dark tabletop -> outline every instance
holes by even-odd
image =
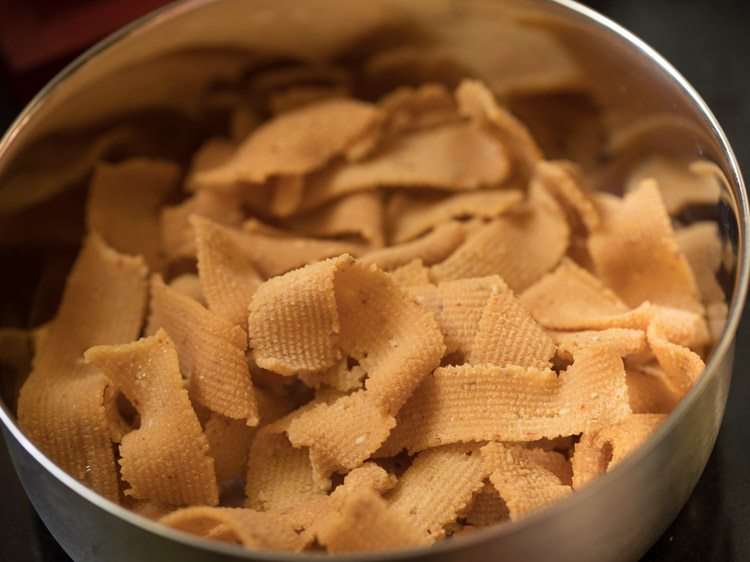
[[[593,0],[586,3],[633,31],[659,51],[681,71],[705,99],[721,123],[744,169],[750,171],[750,65],[750,0]],[[750,381],[745,370],[750,363],[750,311],[743,320],[737,338],[736,365],[726,413],[714,452],[703,475],[690,499],[673,524],[646,556],[645,561],[733,561],[750,560],[750,420],[746,412],[750,403]],[[18,481],[5,448],[0,445],[0,559],[21,562],[57,562],[70,560],[49,534],[32,509]],[[18,109],[3,90],[0,81],[0,131]]]

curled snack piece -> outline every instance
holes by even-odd
[[[510,519],[510,515],[506,504],[492,484],[487,482],[475,494],[471,502],[470,507],[464,518],[469,525],[476,526],[484,526],[505,521]]]
[[[534,167],[543,157],[541,151],[525,125],[504,108],[500,107],[491,91],[481,81],[465,79],[460,84],[456,91],[456,97],[460,112],[464,115],[471,117],[501,139],[504,145],[513,151],[514,164],[518,167],[515,171],[525,178],[529,178]]]
[[[326,259],[345,254],[356,256],[360,255],[368,249],[368,245],[360,242],[337,240],[321,240],[313,238],[304,238],[285,231],[266,226],[255,220],[249,220],[243,226],[243,233],[241,245],[255,267],[266,279],[284,274],[294,269]]]
[[[514,365],[525,367],[547,368],[555,351],[555,345],[531,316],[501,279],[497,278],[494,282],[478,323],[471,349],[467,356],[467,362],[471,364],[491,363],[498,365]]]
[[[661,199],[656,182],[652,180],[644,180],[613,209],[608,209],[600,228],[594,231],[589,238],[589,249],[597,271],[604,282],[630,306],[635,307],[646,301],[659,305],[675,307],[699,313],[704,312],[694,276],[687,261],[677,245],[669,218]]]
[[[202,190],[176,206],[162,208],[160,219],[161,240],[167,261],[173,261],[183,258],[194,258],[196,254],[195,234],[189,220],[191,216],[198,215],[209,218],[221,224],[230,225],[239,225],[244,218],[239,197],[234,193],[223,193],[212,190]]]
[[[302,550],[305,545],[304,539],[296,533],[292,526],[284,517],[270,513],[260,513],[250,509],[219,507],[208,507],[194,506],[175,511],[159,519],[160,523],[175,529],[198,536],[235,544],[241,544],[247,548],[277,550],[297,552]]]
[[[360,101],[345,99],[328,99],[280,114],[257,129],[240,145],[235,155],[223,165],[203,173],[196,174],[195,181],[202,184],[230,184],[238,181],[253,182],[265,182],[270,176],[306,174],[321,167],[382,123],[383,115],[377,107]]]
[[[581,182],[582,170],[576,165],[568,161],[541,161],[536,164],[534,178],[542,182],[546,188],[560,203],[567,212],[573,231],[579,233],[588,233],[598,228],[601,221],[599,213],[590,196],[585,190]]]
[[[146,269],[143,259],[122,255],[107,247],[98,234],[92,234],[86,240],[67,281],[59,309],[34,357],[31,373],[21,389],[17,409],[19,426],[40,449],[64,470],[102,495],[114,501],[118,498],[118,485],[109,427],[110,423],[105,405],[105,390],[110,383],[107,377],[82,362],[83,352],[92,345],[125,343],[136,338],[142,324],[147,292]]]
[[[334,238],[348,236],[355,236],[375,248],[381,248],[384,244],[384,238],[382,220],[383,211],[381,195],[376,192],[360,192],[341,198],[325,206],[304,215],[290,219],[286,223],[289,228],[309,236],[327,238]]]
[[[424,264],[422,260],[417,258],[393,270],[390,273],[394,280],[402,287],[410,287],[430,284],[431,280],[429,270]]]
[[[451,93],[444,85],[437,83],[429,83],[415,88],[409,87],[400,87],[385,95],[379,100],[379,104],[387,113],[386,127],[389,134],[395,134],[417,129],[425,129],[461,119],[455,101]]]
[[[260,275],[253,265],[243,246],[241,235],[208,219],[195,215],[190,218],[196,237],[198,268],[203,294],[210,310],[232,323],[245,329],[247,320],[247,308],[252,296],[262,281]]]
[[[605,472],[620,462],[645,440],[667,417],[663,414],[634,414],[627,417],[617,424],[595,431],[584,433],[580,441],[575,447],[572,459],[573,473],[573,488],[579,489],[595,477]]]
[[[340,513],[319,530],[318,536],[321,544],[327,547],[330,553],[364,552],[399,549],[419,546],[425,543],[424,539],[404,515],[391,507],[377,493],[364,489],[356,492],[346,499]]]
[[[567,249],[570,231],[559,204],[539,185],[531,184],[528,206],[512,213],[508,213],[480,228],[466,239],[462,245],[444,261],[432,267],[432,274],[435,279],[443,281],[454,280],[470,277],[479,277],[496,274],[501,276],[513,291],[520,292],[536,281],[557,264]]]
[[[160,329],[156,335],[127,344],[91,347],[84,355],[86,362],[95,365],[127,397],[141,416],[141,426],[123,437],[119,448],[122,478],[131,486],[124,493],[135,498],[171,505],[218,504],[218,491],[213,459],[208,455],[209,445],[190,403],[187,392],[183,387],[176,347],[166,333]]]
[[[246,420],[248,425],[253,426],[258,423],[258,411],[245,354],[247,339],[244,331],[205,308],[197,302],[164,284],[160,276],[153,276],[151,284],[151,310],[148,333],[155,333],[158,328],[163,328],[174,341],[178,351],[181,370],[188,378],[188,386],[191,397],[211,410],[231,418]]]
[[[671,412],[679,401],[681,397],[680,393],[674,390],[661,369],[645,369],[627,368],[627,380],[630,406],[635,414],[667,414]]]
[[[454,191],[471,190],[500,184],[508,177],[509,166],[505,147],[499,140],[467,123],[450,123],[427,130],[419,130],[390,138],[384,141],[378,151],[370,157],[355,163],[341,163],[311,177],[308,183],[304,206],[309,209],[348,193],[381,187],[392,188],[400,187],[430,188]]]
[[[427,450],[419,453],[412,464],[399,479],[395,488],[389,492],[387,499],[392,509],[403,514],[422,535],[423,540],[432,542],[445,536],[445,526],[457,519],[459,513],[466,509],[475,493],[483,486],[483,479],[489,474],[476,446],[451,445]],[[440,489],[440,493],[433,492]]]
[[[559,478],[539,461],[531,450],[517,445],[508,445],[501,443],[491,443],[481,448],[481,454],[487,465],[490,481],[500,495],[508,509],[511,520],[518,519],[572,493],[572,487],[562,484]]]
[[[505,190],[482,191],[461,193],[444,198],[398,193],[391,198],[388,209],[390,236],[392,243],[399,243],[409,240],[437,227],[441,224],[454,219],[476,217],[487,219],[499,216],[522,200],[523,196],[520,190],[509,189]]]
[[[559,376],[554,371],[515,367],[498,367],[490,365],[441,367],[423,382],[399,413],[396,426],[377,456],[389,456],[406,448],[410,453],[443,444],[489,440],[506,441],[522,441],[576,434],[618,422],[631,413],[629,405],[625,371],[620,353],[616,348],[601,345],[577,349],[574,364]]]
[[[527,308],[538,322],[546,328],[559,329],[574,329],[586,324],[587,320],[624,313],[629,309],[613,292],[605,287],[600,280],[567,258],[563,258],[559,266],[554,270],[526,289],[520,296],[521,303]]]
[[[118,164],[100,164],[96,166],[89,190],[86,214],[86,222],[89,231],[98,231],[105,241],[117,250],[127,254],[142,255],[151,271],[159,271],[163,262],[159,240],[158,211],[177,183],[181,172],[179,167],[172,162],[137,158]]]
[[[295,271],[265,283],[257,292],[250,305],[249,330],[254,359],[259,366],[283,374],[324,371],[346,355],[355,359],[368,374],[366,389],[338,399],[330,404],[321,403],[293,420],[288,429],[289,438],[296,447],[308,446],[316,476],[325,479],[334,470],[348,471],[362,463],[380,446],[395,423],[394,415],[424,376],[437,366],[445,350],[440,332],[431,314],[417,304],[383,271],[355,263],[349,256],[343,256]]]
[[[386,271],[395,269],[416,259],[421,259],[423,264],[430,265],[441,261],[448,257],[465,239],[465,230],[459,222],[450,221],[439,226],[433,231],[424,236],[408,242],[367,253],[361,257],[360,262],[364,264],[374,264]]]

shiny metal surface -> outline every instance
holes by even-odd
[[[458,70],[484,78],[509,103],[519,96],[542,95],[550,89],[578,95],[583,91],[597,104],[614,138],[649,116],[669,126],[639,133],[637,145],[645,151],[657,145],[682,156],[709,158],[718,164],[727,180],[716,215],[727,249],[726,285],[732,302],[726,328],[701,379],[658,431],[626,461],[575,495],[521,521],[486,530],[427,549],[369,557],[348,557],[352,560],[538,560],[615,561],[636,559],[658,538],[683,505],[705,466],[721,422],[731,375],[734,334],[745,299],[748,277],[748,204],[738,165],[718,124],[697,94],[664,60],[633,36],[594,12],[566,0],[431,1],[344,3],[334,1],[262,0],[195,0],[171,6],[119,32],[81,57],[35,98],[0,142],[0,224],[45,196],[63,190],[55,165],[62,169],[112,127],[128,127],[127,139],[112,148],[124,153],[162,154],[163,146],[146,138],[167,138],[179,131],[192,135],[209,85],[240,79],[248,67],[279,59],[342,60],[357,65],[360,52],[406,45],[444,44],[461,64]],[[100,497],[61,471],[26,439],[14,423],[12,409],[3,403],[0,413],[10,452],[29,497],[50,531],[75,561],[178,560],[294,560],[308,557],[246,552],[238,547],[208,542],[166,529]],[[509,37],[534,44],[521,62],[502,56]],[[68,151],[50,165],[45,158],[63,145]],[[498,53],[492,60],[479,56],[490,48]],[[617,141],[607,150],[617,155]]]

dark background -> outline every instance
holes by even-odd
[[[728,136],[743,169],[750,168],[750,0],[593,0],[586,3],[634,32],[664,55],[694,86],[712,109]],[[727,409],[715,450],[695,491],[677,519],[643,560],[650,561],[750,561],[750,421],[747,412],[750,401],[750,381],[743,370],[750,362],[750,313],[745,315],[738,334],[734,376]],[[49,534],[32,509],[19,483],[4,447],[0,448],[0,559],[21,562],[57,562],[70,560]],[[30,94],[44,83],[67,57],[62,57],[18,73],[6,64],[0,75],[0,131],[4,130]],[[0,0],[0,33],[4,17],[5,0]]]

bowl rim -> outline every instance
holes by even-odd
[[[688,81],[658,52],[634,34],[602,14],[574,0],[534,0],[538,4],[556,6],[615,36],[617,40],[635,49],[677,86],[705,120],[718,141],[722,151],[722,156],[730,171],[729,186],[738,214],[738,229],[736,281],[729,307],[728,317],[721,336],[701,376],[676,407],[650,437],[618,465],[573,494],[519,520],[479,530],[457,540],[443,541],[427,546],[368,554],[327,555],[328,559],[339,561],[387,561],[447,552],[497,540],[557,516],[617,481],[662,441],[680,421],[717,375],[719,365],[731,350],[746,299],[750,274],[750,209],[745,185],[736,157],[722,128],[706,103]],[[101,496],[62,470],[23,434],[6,404],[0,399],[0,416],[6,435],[10,434],[27,453],[59,482],[84,499],[110,514],[147,532],[205,551],[231,556],[235,559],[302,562],[312,560],[310,553],[291,553],[272,551],[251,551],[240,546],[209,540],[167,527],[134,512]],[[0,139],[0,160],[22,129],[26,126],[57,87],[94,57],[120,41],[159,25],[162,21],[222,0],[177,0],[155,10],[120,28],[92,46],[70,63],[39,91],[20,113]]]

